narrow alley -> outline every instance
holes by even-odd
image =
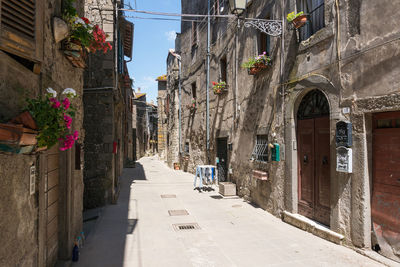
[[[80,260],[73,267],[160,266],[219,266],[364,266],[384,266],[348,248],[334,244],[291,226],[261,209],[254,206],[237,197],[223,197],[218,194],[218,188],[214,185],[214,191],[200,192],[193,189],[193,174],[176,171],[169,168],[155,157],[145,157],[138,161],[135,168],[124,169],[118,204],[104,207],[99,218],[87,238],[85,245],[81,250]],[[174,224],[196,223],[199,229],[183,230],[175,230]]]

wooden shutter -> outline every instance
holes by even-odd
[[[42,47],[42,18],[43,20],[42,7],[43,1],[35,0],[0,0],[1,9],[0,10],[0,49],[12,54],[14,54],[20,57],[26,58],[34,62],[40,61],[42,56],[41,45]]]

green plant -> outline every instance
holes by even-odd
[[[69,26],[70,30],[70,35],[68,38],[68,42],[74,42],[79,41],[79,43],[89,51],[94,53],[97,50],[103,50],[105,54],[107,51],[112,49],[111,44],[106,42],[107,35],[105,33],[98,25],[94,25],[90,23],[89,19],[83,17],[79,17],[76,10],[73,5],[74,0],[65,0],[63,7],[63,18]]]
[[[38,146],[41,147],[51,147],[63,140],[63,144],[60,148],[61,151],[71,148],[73,144],[78,138],[78,132],[76,131],[72,134],[68,134],[70,127],[71,129],[72,119],[75,115],[75,109],[71,104],[69,98],[75,97],[76,95],[75,91],[71,88],[64,89],[63,95],[67,95],[61,102],[56,99],[57,93],[51,88],[47,88],[47,92],[48,92],[44,98],[41,97],[36,99],[27,99],[28,104],[27,109],[30,113],[35,121],[39,131],[37,136]]]
[[[212,87],[215,94],[221,93],[223,89],[224,90],[225,89],[227,85],[225,81],[220,81],[222,82],[212,82],[213,86],[214,87]]]
[[[261,54],[255,57],[249,58],[249,60],[243,63],[242,66],[244,68],[250,69],[251,68],[256,67],[257,64],[262,64],[266,65],[267,64],[271,61],[270,57],[267,56],[266,52],[263,52],[263,54]]]
[[[302,11],[296,14],[295,13],[294,11],[292,12],[287,15],[287,21],[290,22],[291,22],[296,18],[302,15],[304,15],[304,12]]]

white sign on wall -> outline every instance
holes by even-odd
[[[339,172],[352,173],[352,150],[351,148],[347,148],[342,146],[337,148],[337,163],[336,170]]]

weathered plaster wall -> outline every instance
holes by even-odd
[[[47,230],[39,228],[39,198],[44,197],[39,194],[39,186],[44,178],[39,175],[42,166],[39,165],[38,154],[28,155],[0,154],[0,196],[0,207],[2,215],[0,221],[0,231],[4,240],[4,248],[0,252],[0,266],[38,266],[39,259],[38,236]],[[61,43],[54,44],[52,29],[53,16],[61,16],[61,1],[49,0],[44,3],[43,19],[44,23],[42,32],[44,56],[41,62],[41,73],[37,75],[27,68],[27,64],[0,51],[0,121],[5,122],[17,115],[26,107],[25,99],[41,96],[45,93],[45,88],[51,87],[60,93],[64,89],[68,87],[73,88],[77,91],[78,97],[72,101],[77,109],[72,128],[79,131],[80,137],[78,142],[82,142],[84,135],[82,124],[83,113],[82,104],[82,70],[74,68],[64,56],[61,50]],[[74,147],[71,152],[60,152],[63,164],[60,165],[60,180],[66,181],[71,187],[60,187],[59,210],[59,255],[60,259],[69,258],[73,245],[73,241],[82,228],[82,198],[83,186],[81,170],[76,170],[73,161]],[[29,196],[29,167],[33,164],[37,167],[36,190],[35,195]],[[64,192],[70,192],[74,193],[67,196]]]

